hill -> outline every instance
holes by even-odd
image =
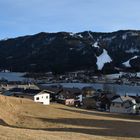
[[[10,97],[0,96],[0,139],[3,140],[7,139],[12,140],[18,139],[23,140],[38,140],[36,139],[45,140],[50,140],[52,139],[57,140],[70,139],[91,140],[95,139],[100,140],[121,140],[127,139],[129,140],[140,139],[140,134],[139,130],[140,126],[140,116],[132,116],[112,114],[103,112],[91,111],[69,107],[63,105],[57,104],[52,104],[48,106],[44,106],[40,104],[34,103],[32,100],[13,98],[15,97]]]
[[[120,68],[125,71],[131,70],[136,71],[140,71],[140,31],[132,30],[126,30],[124,31],[120,30],[120,31],[109,33],[102,33],[87,31],[79,33],[60,32],[56,33],[44,33],[44,32],[33,35],[20,37],[11,39],[3,40],[0,41],[0,69],[8,69],[13,71],[24,72],[42,72],[51,71],[55,73],[63,73],[68,71],[83,70],[93,70],[96,74],[99,70],[104,73],[110,73],[117,72],[119,67]]]

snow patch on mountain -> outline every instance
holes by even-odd
[[[0,41],[6,41],[10,38],[2,38],[4,39],[0,39]]]
[[[71,51],[75,48],[69,48],[70,52]]]
[[[116,36],[111,36],[113,37],[109,37],[103,38],[103,41],[107,41],[111,42],[112,40],[116,38]]]
[[[96,43],[92,44],[92,47],[99,48],[100,48],[98,44],[98,42],[94,42]]]
[[[131,36],[138,36],[139,34],[135,32],[131,32]]]
[[[138,53],[140,51],[136,48],[129,48],[131,49],[124,51],[127,53]]]
[[[76,33],[69,32],[70,37],[71,36],[74,36],[75,34]]]
[[[127,34],[123,34],[125,35],[122,35],[122,39],[125,40],[127,39]]]
[[[96,63],[98,67],[98,70],[101,70],[103,67],[105,63],[110,63],[112,61],[111,57],[110,57],[105,49],[104,49],[102,54],[101,55],[97,57],[97,63]]]
[[[81,38],[82,38],[84,37],[80,34],[76,35]]]
[[[122,64],[125,65],[127,67],[131,67],[130,63],[129,65],[130,60],[127,61]]]
[[[126,37],[133,36],[138,36],[140,34],[136,32],[128,32],[122,35],[122,39],[125,40],[128,38]]]
[[[127,67],[131,67],[130,62],[132,60],[138,58],[138,56],[135,56],[131,58],[127,61],[122,64]]]
[[[77,33],[71,33],[70,31],[69,35],[73,37],[77,38],[81,37],[79,38],[83,38],[83,37],[80,33],[76,34]]]

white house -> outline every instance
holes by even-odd
[[[44,90],[45,91],[42,91],[34,96],[34,101],[37,102],[43,103],[45,105],[49,105],[50,103],[50,96],[49,92],[48,92]]]
[[[83,101],[83,95],[81,94],[77,96],[78,99],[77,100],[81,102]]]
[[[129,113],[127,114],[132,113],[132,114],[136,113],[136,103],[135,99],[132,98],[128,96],[121,96],[117,98],[112,101],[110,108],[110,112],[121,113]]]

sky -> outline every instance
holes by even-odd
[[[140,30],[140,0],[0,0],[0,39],[8,38],[26,35],[39,33],[40,32],[57,32],[61,31],[74,32],[81,32],[87,30],[98,32],[110,32],[119,30],[132,29]]]

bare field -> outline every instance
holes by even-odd
[[[58,140],[74,140],[78,139],[83,140],[127,140],[136,140],[140,139],[140,118],[139,116],[111,114],[109,113],[95,111],[80,109],[73,108],[58,104],[53,104],[46,106],[39,104],[35,103],[31,100],[15,98],[11,97],[0,96],[0,140]]]

